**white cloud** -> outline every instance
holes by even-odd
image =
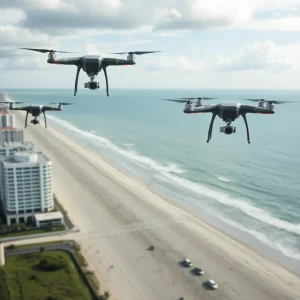
[[[172,7],[166,10],[154,26],[154,30],[183,30],[192,29],[215,28],[227,26],[237,23],[242,23],[248,21],[251,17],[252,13],[246,1],[242,0],[231,0],[231,1],[215,0],[205,1],[193,0],[187,1],[172,1]]]
[[[185,56],[178,56],[174,57],[166,56],[161,56],[156,59],[153,59],[149,61],[145,68],[145,70],[150,71],[168,71],[172,70],[195,71],[205,70],[206,69],[206,65],[203,61],[192,60]]]
[[[300,68],[300,44],[295,44],[284,46],[276,46],[272,41],[263,41],[247,45],[238,51],[228,54],[220,53],[216,55],[213,55],[204,61],[200,60],[193,60],[183,56],[177,56],[173,57],[167,56],[163,56],[149,61],[145,69],[148,71],[170,71],[174,70],[189,71],[204,71],[208,73],[231,71],[268,70],[275,70],[278,72],[294,68]]]
[[[19,23],[25,17],[25,13],[22,10],[18,9],[11,8],[7,8],[7,9],[0,10],[0,25],[11,25]]]
[[[300,57],[299,53],[300,49],[300,44],[285,46],[277,46],[270,41],[266,41],[262,42],[256,42],[252,44],[246,46],[241,50],[229,55],[220,54],[215,56],[212,62],[216,70],[227,71],[248,70],[271,69],[276,69],[277,71],[284,70],[300,66]]]
[[[3,57],[19,55],[34,55],[34,54],[24,50],[19,50],[16,48],[23,47],[55,47],[56,43],[57,43],[56,39],[47,34],[38,32],[35,30],[24,29],[19,27],[11,26],[0,26],[0,41],[1,39],[0,48],[0,56]]]
[[[278,31],[300,31],[300,17],[298,16],[291,16],[293,17],[280,18],[276,18],[272,19],[253,22],[244,26],[245,29],[255,30]]]

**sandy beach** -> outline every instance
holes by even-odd
[[[45,130],[42,117],[41,124],[36,126],[29,123],[25,133],[25,139],[33,142],[37,148],[49,156],[53,162],[54,191],[62,204],[68,212],[71,219],[80,230],[75,236],[80,243],[91,269],[95,271],[103,290],[109,290],[113,299],[159,299],[163,300],[184,298],[189,299],[276,300],[291,299],[300,300],[300,278],[296,275],[275,263],[264,258],[256,251],[167,201],[149,190],[142,182],[121,173],[96,155],[62,135],[49,126]],[[205,275],[198,277],[193,275],[188,268],[181,267],[180,262],[186,257],[190,258],[194,265],[203,268]],[[210,278],[215,280],[219,286],[218,290],[209,290],[203,282]],[[25,115],[16,112],[17,127],[23,128]],[[155,246],[154,252],[146,249],[151,245]]]

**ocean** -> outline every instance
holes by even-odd
[[[240,100],[244,98],[262,98],[276,100],[300,100],[300,91],[271,90],[171,89],[158,90],[132,89],[118,89],[111,87],[110,97],[106,97],[104,89],[93,91],[80,89],[75,98],[72,89],[64,90],[3,90],[12,100],[43,104],[51,102],[76,102],[71,106],[65,106],[62,112],[48,113],[48,123],[92,151],[98,153],[109,162],[126,173],[141,179],[154,191],[234,236],[291,269],[300,273],[300,127],[297,122],[300,118],[300,102],[275,106],[275,115],[248,115],[251,144],[247,143],[245,126],[242,118],[235,120],[236,133],[229,136],[220,133],[220,127],[226,124],[216,117],[211,142],[206,144],[207,135],[211,114],[203,114],[187,115],[182,112],[185,105],[159,100],[163,98],[184,97],[218,97],[218,100],[210,100],[205,103],[215,103],[221,101],[237,101],[255,105],[256,103]],[[44,126],[42,117],[39,126]]]

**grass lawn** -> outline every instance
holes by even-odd
[[[59,225],[61,226],[56,226],[51,229],[52,230],[47,230],[42,228],[32,229],[23,231],[4,233],[0,233],[0,238],[5,238],[19,236],[36,234],[52,232],[59,231],[63,231],[66,229],[64,225]]]
[[[7,257],[5,266],[0,271],[0,300],[17,300],[21,299],[26,300],[52,300],[77,299],[88,300],[92,299],[89,291],[82,281],[68,253],[61,251],[49,251],[49,252],[29,254],[24,255]]]

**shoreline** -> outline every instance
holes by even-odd
[[[226,220],[220,219],[212,214],[202,212],[198,209],[195,210],[192,204],[180,202],[180,200],[162,193],[157,190],[154,182],[154,187],[151,187],[152,183],[151,180],[147,181],[140,177],[132,171],[128,170],[125,167],[118,165],[117,159],[102,157],[101,151],[91,145],[86,146],[81,144],[72,136],[77,133],[73,133],[71,129],[64,128],[64,132],[71,133],[67,136],[63,133],[58,133],[61,135],[61,139],[66,139],[66,138],[89,153],[93,154],[96,160],[99,159],[103,163],[111,167],[120,174],[131,179],[133,181],[138,182],[138,185],[144,186],[158,197],[172,205],[190,214],[220,231],[224,234],[228,235],[233,239],[254,251],[259,255],[270,261],[275,263],[298,276],[300,276],[300,261],[292,257],[286,255],[278,249],[274,248],[270,245],[264,243],[254,236],[247,232],[226,222]],[[58,134],[57,129],[58,125],[56,120],[52,121],[55,125],[50,128],[54,129]],[[86,138],[80,138],[84,140]]]
[[[76,152],[76,157],[80,157],[88,161],[94,168],[98,168],[102,174],[102,180],[108,180],[113,188],[116,184],[121,186],[127,190],[129,194],[135,195],[136,199],[124,196],[124,200],[115,198],[113,200],[119,203],[121,209],[126,211],[126,207],[133,209],[132,204],[136,205],[135,210],[135,214],[143,212],[139,217],[146,220],[150,215],[149,209],[159,214],[172,217],[175,219],[181,220],[182,224],[177,228],[175,232],[168,228],[161,229],[161,232],[156,232],[157,239],[160,238],[160,242],[165,244],[164,249],[172,248],[177,257],[181,255],[178,251],[184,251],[177,249],[183,248],[184,240],[189,241],[190,245],[185,246],[186,248],[185,252],[198,253],[198,257],[202,255],[203,264],[207,265],[206,272],[210,272],[217,264],[218,268],[214,271],[220,273],[225,272],[224,275],[219,274],[219,276],[231,276],[225,280],[234,279],[236,275],[232,273],[228,275],[225,270],[227,265],[232,263],[239,264],[243,271],[236,269],[236,272],[242,271],[244,275],[249,271],[258,272],[261,277],[268,271],[271,278],[265,278],[270,284],[273,295],[271,298],[264,297],[258,299],[275,299],[280,296],[280,292],[276,293],[277,288],[281,290],[286,290],[284,293],[290,294],[288,287],[283,283],[283,279],[293,282],[300,287],[300,278],[280,265],[263,257],[253,249],[232,237],[214,226],[187,212],[173,203],[148,189],[142,181],[139,181],[124,174],[105,161],[98,155],[94,154],[80,145],[77,144],[51,127],[46,132],[41,128],[30,126],[25,133],[32,129],[32,134],[39,138],[31,140],[39,150],[43,151],[45,149],[39,149],[37,144],[39,144],[38,139],[45,135],[44,140],[49,139],[50,134],[55,139],[58,146],[64,147],[63,151],[71,155],[72,151]],[[58,194],[64,206],[69,213],[72,219],[77,219],[74,224],[82,228],[82,232],[88,232],[94,226],[93,222],[87,222],[87,219],[82,219],[83,214],[80,211],[79,206],[72,205],[74,199],[71,200],[63,184],[59,183],[62,177],[54,177],[55,183],[54,191]],[[124,257],[117,253],[118,249],[111,245],[118,243],[113,241],[111,242],[106,240],[101,242],[101,247],[107,248],[106,255],[113,257],[119,261],[119,268],[123,270],[123,274],[131,271],[131,277],[135,278],[135,284],[130,280],[132,285],[138,285],[141,280],[137,277],[142,275],[138,271],[134,272],[134,269],[138,270],[138,266],[134,266],[134,262],[129,263],[124,261]],[[137,245],[144,241],[140,235],[134,238],[132,234],[131,239]],[[97,211],[106,220],[105,223],[113,222],[111,218],[103,212]],[[226,299],[231,296],[235,298],[239,294],[229,294],[233,291],[228,291],[222,296]],[[257,284],[261,281],[256,281],[254,296],[257,291],[257,295],[262,295]],[[210,261],[206,261],[208,256],[212,256],[212,260],[216,259],[216,263],[212,265]],[[115,210],[119,207],[117,206],[111,214],[115,214],[115,218],[120,215]],[[293,292],[299,296],[300,292],[299,287],[297,291],[295,286]],[[126,253],[125,241],[118,245],[124,245],[124,254],[126,258]],[[143,283],[144,292],[148,291],[148,286]],[[67,161],[65,166],[54,166],[54,168],[59,168],[67,167]],[[277,286],[278,277],[280,277],[281,286]],[[246,288],[250,285],[249,280],[244,283]],[[196,245],[195,238],[202,237],[197,242],[200,246]],[[140,250],[134,248],[139,258]],[[118,282],[114,281],[112,286],[118,286]],[[164,264],[163,255],[159,261]],[[112,194],[112,189],[107,188],[108,192]],[[58,159],[58,157],[49,157],[53,160]],[[153,295],[154,291],[149,291],[149,295]],[[178,241],[178,234],[183,239]],[[147,233],[147,239],[151,238],[149,233]],[[248,276],[252,281],[257,279]],[[91,253],[87,259],[90,262]],[[162,233],[165,229],[167,236]],[[101,205],[95,202],[93,205]],[[168,268],[175,268],[168,265]],[[144,264],[140,260],[139,264]],[[203,253],[198,251],[202,249]],[[196,291],[187,291],[191,293]],[[189,249],[193,246],[196,248]],[[167,290],[166,294],[171,291]],[[180,247],[179,243],[183,243]],[[72,173],[72,170],[67,171]],[[85,185],[89,182],[84,182]],[[129,217],[129,212],[126,212]],[[168,236],[169,242],[166,239]],[[193,255],[192,260],[195,260]],[[157,281],[156,285],[160,284]],[[143,288],[139,287],[140,291]],[[16,120],[18,115],[16,113]],[[77,166],[75,166],[74,173]],[[112,290],[113,294],[116,292]],[[115,196],[117,195],[114,190]],[[47,147],[45,143],[44,147]],[[207,251],[205,252],[205,246]],[[282,276],[279,276],[280,272]]]

